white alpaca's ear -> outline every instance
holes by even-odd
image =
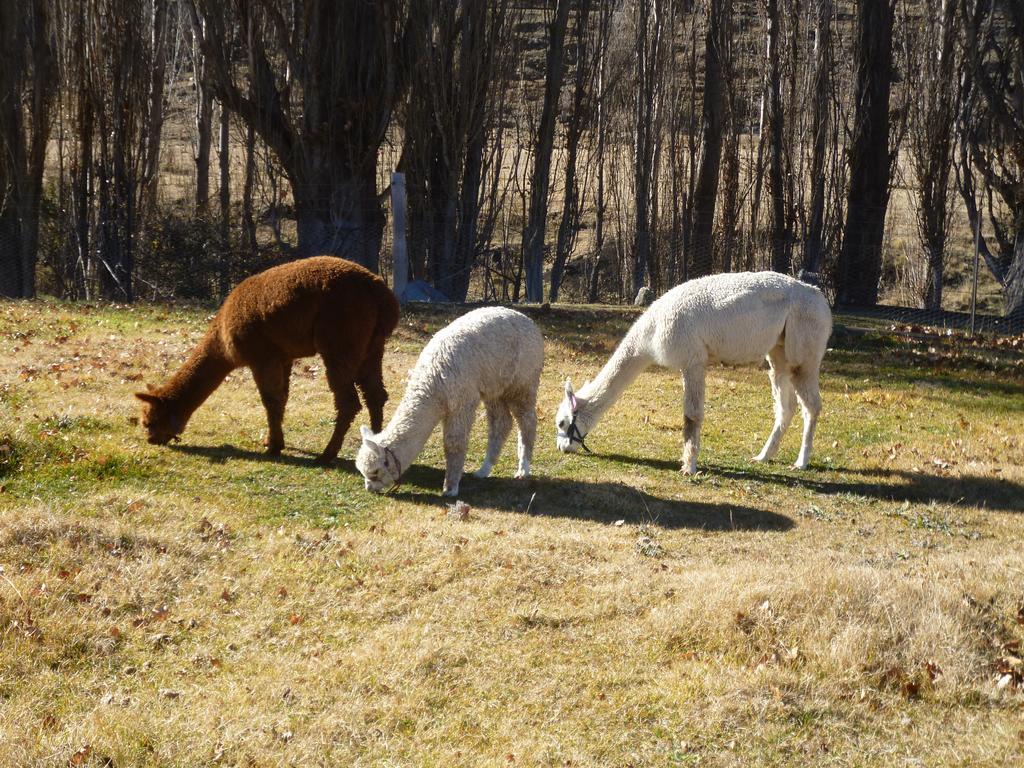
[[[377,452],[381,451],[379,445],[373,440],[374,434],[370,428],[365,425],[361,425],[360,430],[361,436],[364,444]]]
[[[565,380],[564,388],[565,396],[571,399],[574,393],[570,377]]]

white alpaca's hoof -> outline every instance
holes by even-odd
[[[809,460],[798,460],[792,465],[796,469],[803,470],[808,468],[809,464]]]
[[[523,479],[529,477],[529,470],[519,470],[513,475],[514,479]]]
[[[453,488],[444,488],[442,491],[442,496],[450,497],[454,497],[458,496],[459,489],[457,487]]]
[[[478,470],[473,473],[474,477],[479,478],[486,478],[490,476],[492,471],[492,466],[484,464]]]
[[[760,463],[764,463],[768,461],[768,459],[764,454],[759,454],[751,458],[752,462]]]
[[[697,474],[697,470],[696,465],[684,465],[680,468],[680,472],[685,475],[691,476]]]

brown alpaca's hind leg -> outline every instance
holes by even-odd
[[[367,354],[356,380],[357,385],[369,412],[371,428],[374,433],[379,433],[383,427],[383,409],[388,398],[388,394],[384,385],[382,372],[383,340],[373,344]]]
[[[291,369],[291,361],[282,361],[278,360],[251,367],[255,382],[267,414],[268,426],[268,435],[264,442],[269,455],[279,455],[284,448],[283,419],[289,392],[289,384]]]
[[[315,463],[321,466],[330,466],[336,458],[346,433],[361,406],[351,374],[342,366],[335,364],[330,364],[325,362],[328,382],[333,394],[337,412],[335,428],[329,442]]]

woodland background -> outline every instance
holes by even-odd
[[[980,254],[979,309],[1019,316],[1024,311],[1024,5],[1016,0],[489,0],[348,0],[5,0],[0,6],[0,296],[29,297],[42,293],[82,300],[215,299],[246,275],[286,259],[330,252],[390,273],[389,181],[394,170],[406,174],[411,277],[424,280],[452,300],[628,302],[644,284],[659,293],[689,278],[720,271],[756,269],[814,273],[834,302],[852,307],[889,303],[957,311],[969,306],[976,249]]]

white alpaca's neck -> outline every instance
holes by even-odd
[[[612,356],[594,379],[583,386],[578,393],[579,398],[585,402],[581,406],[583,419],[586,423],[587,430],[591,429],[609,408],[616,402],[626,389],[653,361],[647,350],[643,332],[635,325],[616,349]]]
[[[389,422],[377,437],[377,442],[383,447],[389,448],[400,463],[403,472],[408,469],[413,460],[418,456],[433,430],[442,418],[442,409],[436,398],[415,386],[410,386]]]

